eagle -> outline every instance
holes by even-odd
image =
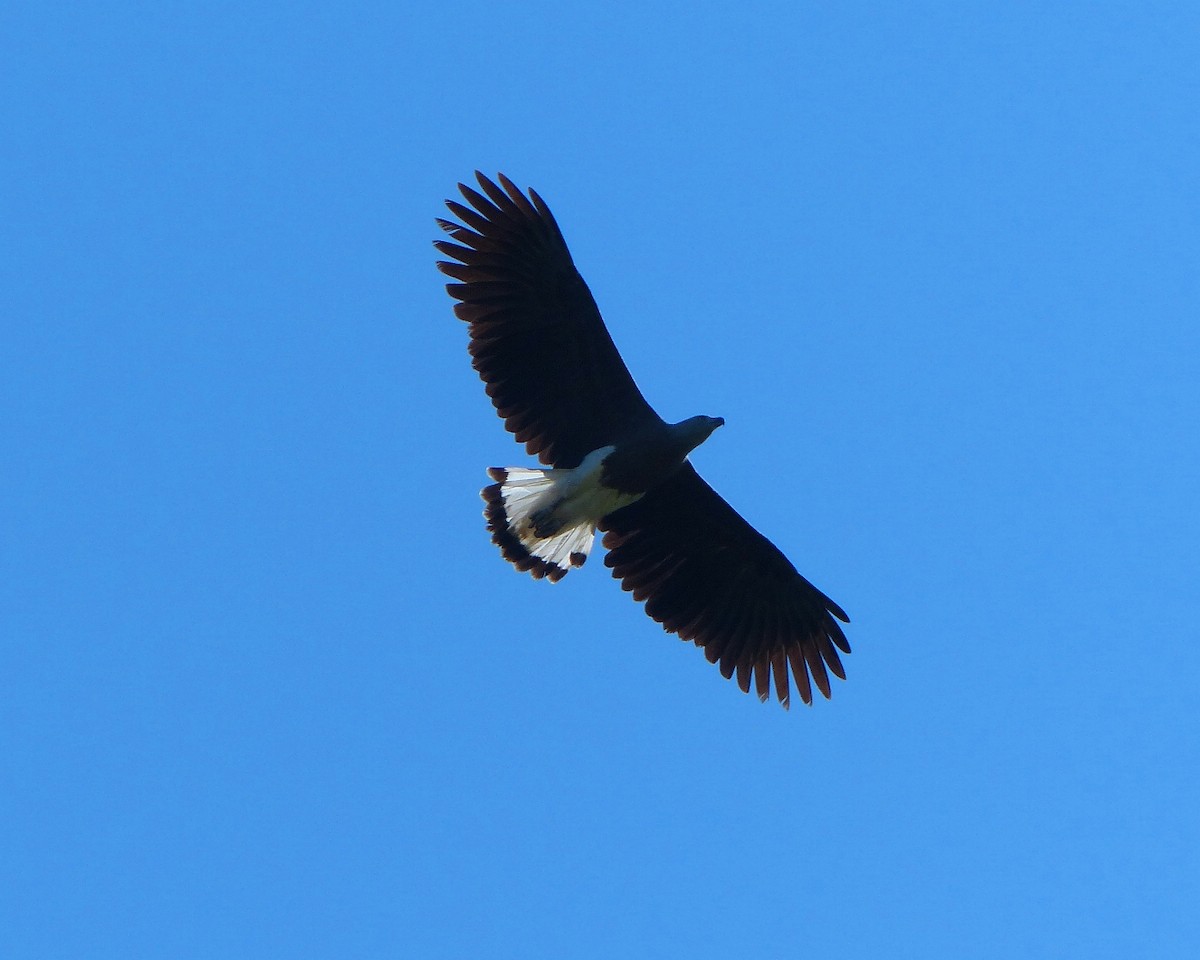
[[[546,202],[531,188],[526,195],[501,173],[495,182],[477,171],[478,188],[457,184],[465,202],[445,201],[457,221],[438,218],[437,223],[451,239],[435,241],[440,271],[457,282],[446,284],[457,317],[468,324],[471,361],[506,428],[543,466],[489,468],[492,484],[482,490],[487,527],[505,559],[535,578],[557,581],[587,560],[599,529],[611,573],[665,630],[699,646],[725,677],[767,702],[772,689],[785,710],[790,702],[789,672],[804,703],[811,704],[813,683],[827,700],[831,696],[829,674],[846,678],[838,652],[851,650],[839,621],[850,622],[841,608],[800,574],[780,550],[733,509],[695,470],[687,456],[725,422],[719,417],[695,416],[677,423],[665,422],[644,398],[621,357]]]

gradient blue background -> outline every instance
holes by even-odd
[[[477,957],[1195,957],[1200,947],[1200,741],[1197,734],[1200,435],[1200,8],[1193,3],[457,4],[9,4],[0,18],[0,318],[2,569],[0,573],[0,955],[6,958]],[[514,573],[486,540],[477,495],[488,465],[527,462],[488,405],[432,261],[440,203],[474,168],[505,172],[547,197],[644,393],[671,420],[703,412],[729,421],[693,458],[702,473],[852,615],[849,679],[812,709],[762,706],[642,615],[596,560],[555,587]]]

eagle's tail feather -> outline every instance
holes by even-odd
[[[555,509],[563,502],[564,488],[573,478],[573,470],[537,469],[520,467],[494,468],[487,472],[497,482],[483,489],[480,494],[486,503],[484,514],[493,541],[501,550],[503,555],[519,569],[539,579],[546,577],[553,581],[561,580],[571,568],[584,564],[592,546],[596,529],[592,521],[563,522],[555,516]]]

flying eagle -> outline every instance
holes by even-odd
[[[850,622],[840,607],[800,575],[782,552],[748,523],[700,477],[686,457],[725,421],[701,415],[670,425],[644,399],[617,350],[547,205],[532,188],[526,196],[501,174],[498,185],[477,172],[480,191],[458,184],[467,205],[448,199],[447,206],[460,222],[437,220],[454,242],[437,241],[434,246],[452,261],[439,261],[439,270],[459,282],[446,284],[457,316],[468,324],[472,360],[504,425],[547,469],[522,467],[490,468],[493,483],[482,491],[488,530],[505,558],[534,577],[557,581],[586,560],[598,529],[604,532],[605,565],[662,628],[698,645],[727,679],[736,674],[740,689],[749,693],[752,676],[759,699],[769,699],[773,674],[775,695],[785,708],[789,705],[789,667],[803,702],[812,703],[810,679],[827,699],[830,695],[829,673],[846,677],[837,651],[851,652],[838,620]]]

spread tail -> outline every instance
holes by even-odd
[[[489,476],[497,482],[483,489],[480,494],[486,503],[484,514],[492,539],[507,560],[538,579],[545,577],[557,582],[572,568],[584,563],[593,545],[596,525],[589,519],[572,516],[564,506],[576,472],[568,469],[494,468],[488,469]]]

